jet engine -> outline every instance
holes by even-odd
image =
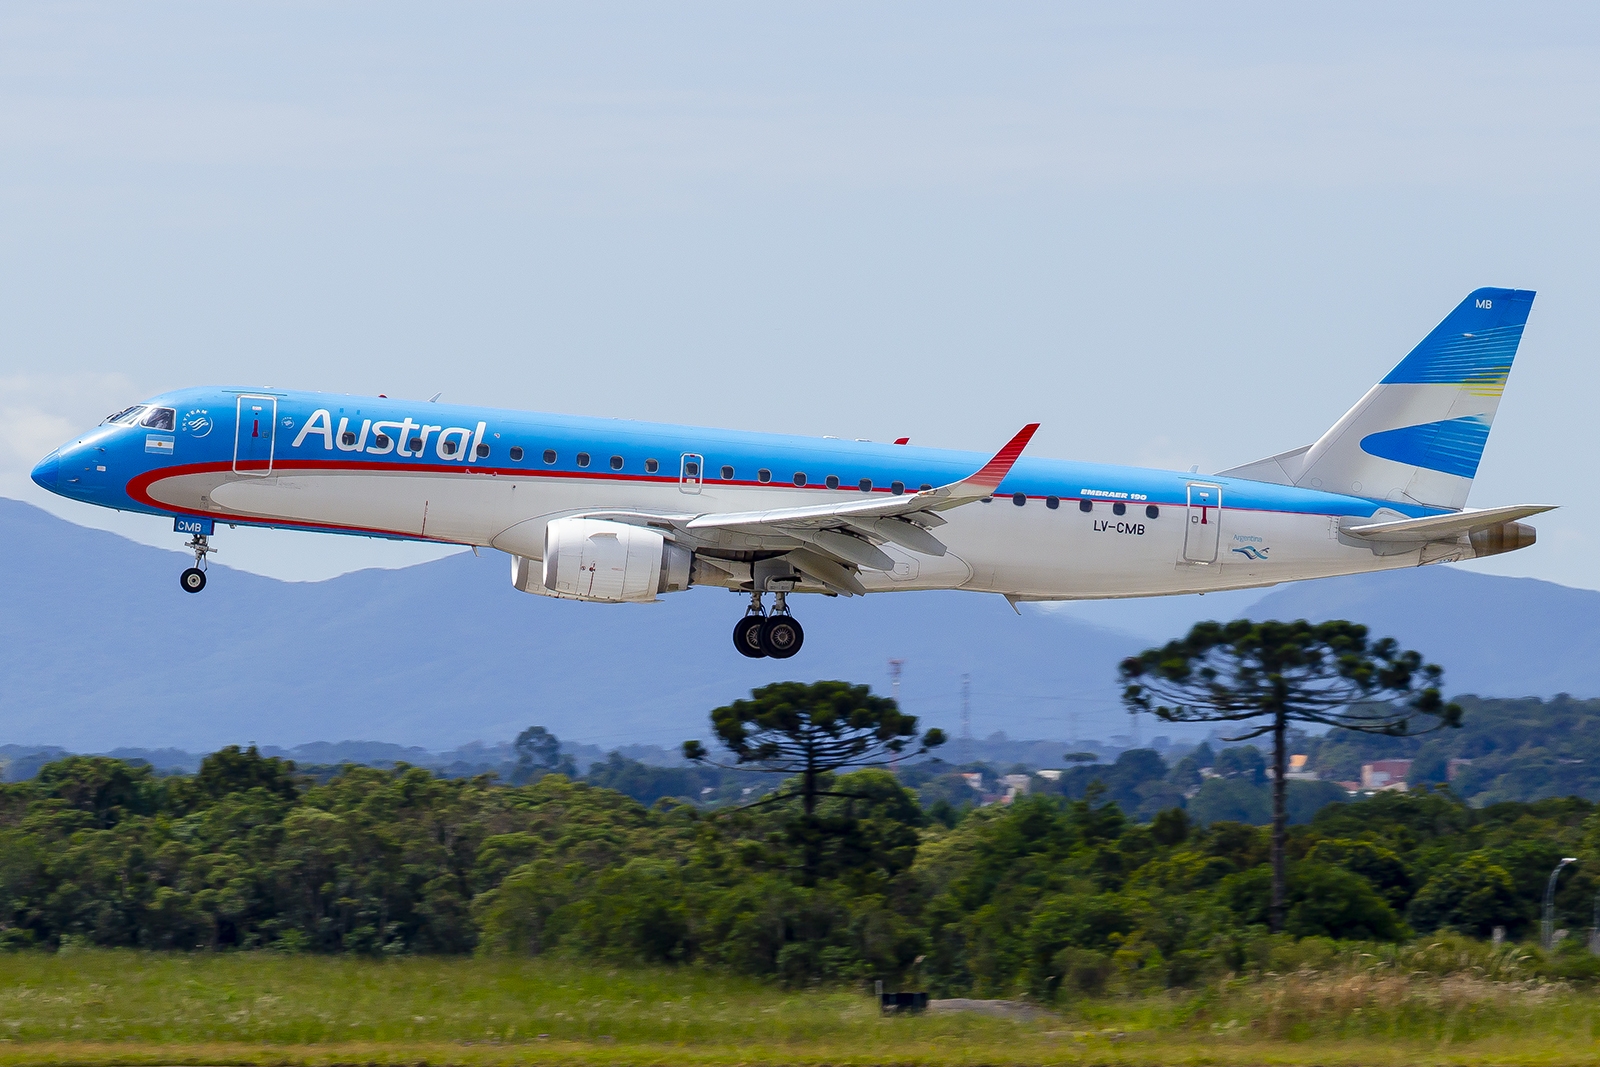
[[[606,603],[645,602],[656,600],[658,594],[686,589],[690,584],[693,553],[651,528],[610,521],[577,517],[557,519],[547,524],[542,570],[537,561],[513,555],[512,582],[517,590],[556,597]]]

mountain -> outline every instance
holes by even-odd
[[[1012,737],[1106,737],[1129,729],[1116,695],[1115,664],[1151,641],[1070,614],[1027,606],[1019,618],[1000,597],[956,593],[901,593],[856,599],[796,598],[796,612],[808,629],[803,653],[786,662],[738,658],[727,636],[746,601],[721,590],[689,590],[648,606],[579,604],[524,595],[511,589],[504,555],[466,553],[406,569],[361,571],[317,583],[289,583],[213,565],[207,590],[189,596],[177,584],[186,557],[66,522],[22,502],[0,498],[0,741],[102,752],[119,745],[206,751],[231,742],[286,746],[351,737],[442,751],[477,740],[501,743],[535,722],[568,740],[611,748],[632,743],[667,745],[707,734],[706,711],[773,679],[844,678],[888,691],[888,659],[904,660],[903,703],[927,723],[960,734],[962,675],[970,675],[972,731],[980,737],[1002,730]],[[1600,593],[1440,567],[1301,584],[1272,591],[1247,610],[1254,617],[1351,617],[1393,634],[1446,666],[1450,690],[1493,696],[1600,695],[1600,670],[1590,661],[1600,620]],[[1238,601],[1190,598],[1233,610]]]
[[[980,736],[1002,729],[1014,736],[1070,736],[1074,710],[1086,736],[1124,728],[1113,676],[1117,660],[1141,645],[1136,638],[1033,610],[1019,618],[1000,596],[914,592],[857,599],[796,598],[796,613],[806,625],[806,648],[789,662],[747,660],[735,654],[728,634],[747,600],[720,590],[694,589],[649,605],[591,605],[530,596],[511,589],[505,555],[466,553],[402,570],[368,570],[317,583],[285,583],[213,564],[206,591],[190,596],[176,582],[186,557],[71,524],[24,503],[0,498],[0,701],[0,741],[102,751],[120,745],[205,751],[227,743],[292,744],[357,737],[440,751],[479,739],[503,742],[534,722],[567,739],[610,748],[635,742],[671,745],[707,734],[707,711],[774,679],[845,678],[888,691],[887,660],[904,659],[903,702],[929,723],[959,734],[962,674],[971,673],[973,729]],[[214,539],[225,552],[227,530]]]

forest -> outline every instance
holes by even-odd
[[[447,779],[414,767],[346,767],[330,775],[305,776],[290,762],[232,746],[207,757],[196,775],[159,777],[144,765],[80,755],[46,765],[34,780],[0,786],[0,945],[15,950],[100,946],[390,955],[469,953],[699,967],[792,983],[886,979],[949,995],[1032,997],[1187,986],[1256,965],[1285,938],[1379,943],[1452,933],[1485,940],[1499,926],[1512,941],[1535,937],[1545,882],[1558,858],[1576,856],[1556,891],[1557,926],[1573,932],[1539,964],[1551,975],[1584,980],[1600,972],[1586,946],[1600,884],[1600,821],[1593,803],[1575,797],[1471,806],[1442,786],[1321,806],[1290,829],[1290,905],[1285,935],[1267,934],[1267,831],[1240,821],[1200,822],[1176,804],[1142,815],[1090,774],[1080,796],[1035,793],[980,808],[939,802],[881,768],[829,777],[810,819],[781,793],[744,807],[710,808],[668,798],[647,805],[613,788],[549,772],[512,786],[488,777]]]

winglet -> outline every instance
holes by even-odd
[[[1037,422],[1025,426],[979,471],[963,480],[963,487],[972,486],[991,492],[996,489],[1015,463],[1039,427]]]

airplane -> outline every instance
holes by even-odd
[[[1003,595],[1010,603],[1195,593],[1484,557],[1532,546],[1537,534],[1522,519],[1552,509],[1546,505],[1464,508],[1535,295],[1532,291],[1484,287],[1472,293],[1314,443],[1210,475],[1022,457],[1038,423],[1029,423],[992,456],[915,446],[691,427],[267,388],[205,387],[172,391],[124,409],[40,461],[31,478],[49,492],[102,507],[172,517],[196,561],[179,576],[184,591],[202,591],[216,523],[344,533],[496,549],[508,554],[513,588],[542,596],[608,604],[645,602],[695,586],[718,586],[749,596],[732,638],[744,656],[787,658],[801,650],[805,632],[787,604],[794,592],[846,597],[888,591],[956,589]]]

